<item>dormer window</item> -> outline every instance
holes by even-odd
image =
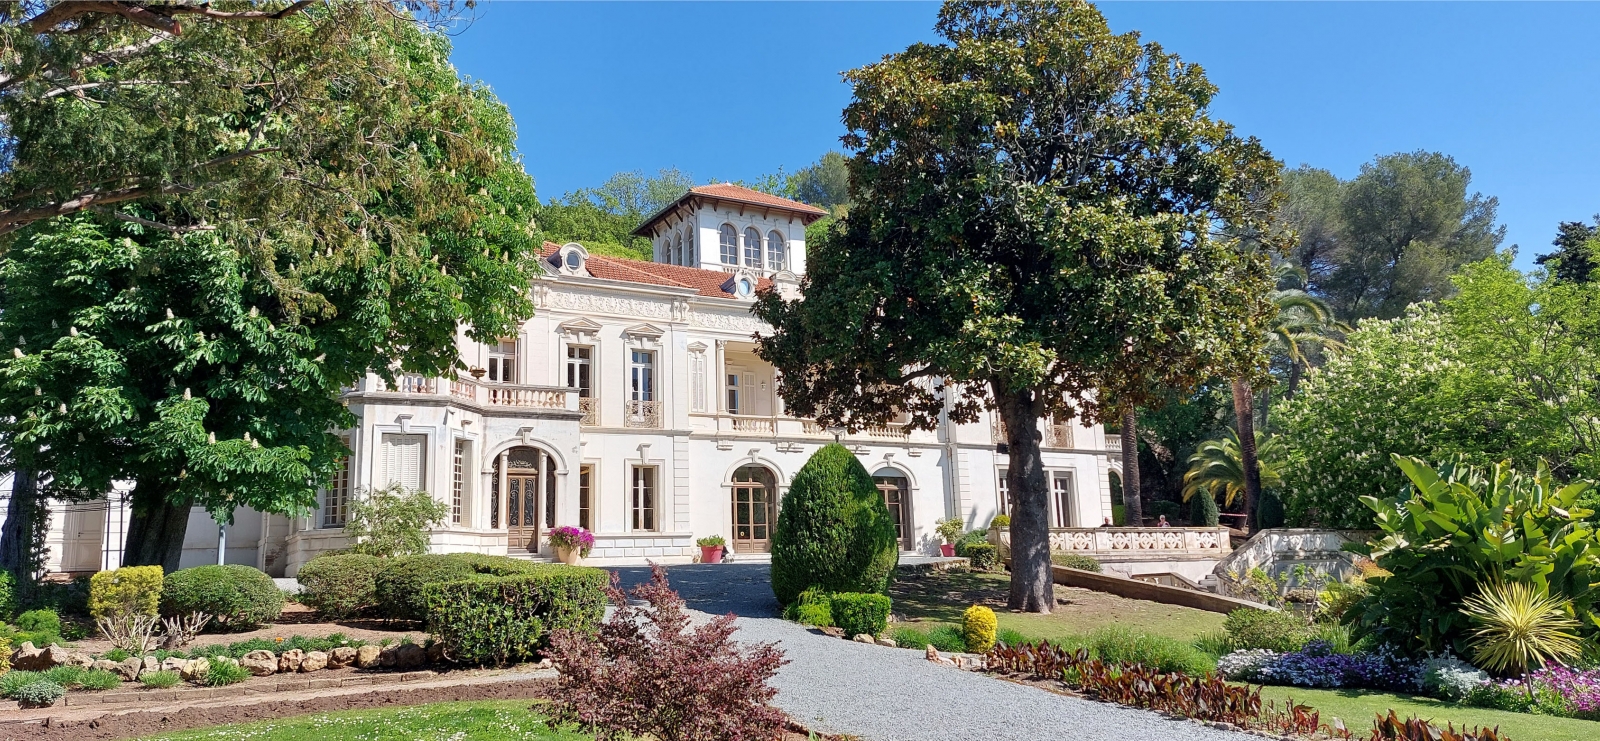
[[[572,242],[562,246],[551,261],[559,272],[566,275],[584,275],[586,262],[588,256],[587,251],[580,243]]]
[[[745,269],[740,269],[732,275],[720,286],[721,290],[736,298],[748,299],[753,297],[758,287],[758,276]]]

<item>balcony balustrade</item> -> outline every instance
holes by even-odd
[[[599,424],[599,410],[598,400],[593,397],[580,397],[578,401],[578,409],[584,415],[580,420],[580,426],[595,426]]]
[[[569,396],[576,396],[574,390],[564,387],[504,384],[485,384],[462,378],[447,379],[430,378],[417,374],[399,374],[392,385],[379,379],[372,390],[381,392],[414,395],[440,395],[486,407],[549,409],[569,409]]]
[[[628,400],[626,404],[626,410],[624,425],[631,428],[648,428],[652,429],[661,427],[661,401],[651,401]]]

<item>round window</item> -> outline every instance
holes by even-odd
[[[575,250],[567,252],[565,259],[566,266],[571,270],[579,270],[581,263],[581,255]]]
[[[740,296],[747,297],[751,295],[752,291],[752,287],[751,282],[747,279],[742,279],[738,281],[738,292]]]

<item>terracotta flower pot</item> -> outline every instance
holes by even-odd
[[[713,564],[717,564],[721,562],[723,553],[723,546],[701,546],[702,556],[702,563]]]
[[[947,557],[952,557],[955,555],[954,544],[940,544],[940,551],[942,556]]]
[[[563,564],[576,566],[581,564],[582,560],[581,550],[577,548],[572,548],[560,546],[555,547],[557,560]]]

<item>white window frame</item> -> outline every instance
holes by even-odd
[[[517,370],[518,343],[516,339],[510,340],[501,340],[491,347],[488,354],[488,371],[486,379],[489,383],[508,384],[516,384]]]
[[[1011,512],[1011,503],[1009,490],[1008,473],[1008,468],[998,468],[998,475],[997,493],[998,507],[998,514],[1010,516]]]
[[[725,223],[719,228],[720,248],[720,256],[722,264],[736,267],[739,263],[739,230],[731,224]]]
[[[641,532],[658,532],[660,527],[659,506],[659,488],[657,480],[657,467],[653,465],[631,464],[630,469],[629,489],[630,493],[630,506],[629,517],[630,531]]]
[[[743,254],[745,267],[761,270],[764,265],[764,245],[760,232],[754,227],[749,227],[744,230],[743,236],[744,244]],[[754,236],[754,244],[750,244]]]
[[[655,401],[655,352],[651,350],[631,349],[630,353],[629,394],[630,401]]]
[[[706,376],[707,357],[705,351],[695,351],[691,350],[690,357],[691,411],[703,413],[707,411]]]
[[[777,230],[771,230],[767,236],[767,261],[769,269],[776,271],[786,269],[787,263],[787,242],[783,235]]]
[[[427,468],[428,436],[423,434],[383,433],[380,443],[384,471],[383,479],[385,487],[399,483],[408,491],[427,491]],[[416,487],[411,487],[409,483],[399,478],[404,475],[404,471],[396,471],[396,467],[402,467],[405,463],[398,459],[400,443],[418,445],[416,468]]]
[[[568,344],[566,349],[565,368],[566,383],[568,387],[578,390],[580,398],[589,398],[595,395],[594,381],[595,377],[594,346],[588,345]],[[587,387],[582,386],[583,379],[587,381]],[[587,357],[580,356],[587,352]]]
[[[1057,470],[1049,472],[1052,518],[1052,526],[1062,528],[1076,527],[1076,476],[1074,470]],[[1057,485],[1064,480],[1067,485],[1063,488]]]
[[[342,528],[348,520],[348,506],[351,492],[352,454],[341,459],[340,466],[324,492],[321,528]],[[350,445],[349,437],[342,440],[348,449]]]

